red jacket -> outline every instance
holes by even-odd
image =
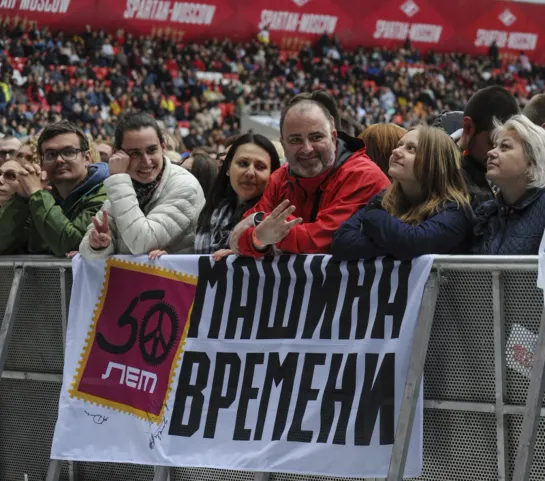
[[[343,135],[337,142],[337,159],[335,165],[323,174],[314,178],[302,178],[294,175],[286,164],[272,174],[267,187],[260,201],[243,216],[246,217],[256,212],[264,211],[268,215],[284,200],[289,199],[291,205],[296,205],[296,212],[288,220],[292,220],[297,217],[303,217],[303,223],[292,228],[289,234],[275,246],[286,253],[301,254],[329,253],[333,235],[344,221],[351,217],[354,213],[368,202],[370,198],[379,193],[390,185],[389,180],[375,163],[366,155],[363,141]],[[255,226],[242,233],[238,243],[239,252],[243,255],[260,257],[265,254],[254,249],[252,237]]]

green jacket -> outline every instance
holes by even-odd
[[[0,254],[52,254],[58,256],[63,256],[70,251],[78,250],[79,245],[85,234],[93,216],[99,211],[107,197],[103,181],[107,177],[108,173],[106,164],[95,164],[90,166],[90,170],[88,178],[75,188],[66,199],[61,199],[53,193],[44,190],[34,193],[28,200],[16,195],[11,198],[0,210]]]

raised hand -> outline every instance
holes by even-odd
[[[261,222],[256,228],[255,235],[258,242],[265,246],[269,245],[273,245],[284,239],[288,234],[291,228],[303,222],[302,218],[297,218],[288,222],[287,223],[287,218],[295,211],[296,207],[290,204],[289,200],[285,200],[275,208],[272,213]]]
[[[129,166],[130,162],[130,158],[128,154],[123,151],[116,151],[112,156],[109,161],[109,169],[110,175],[120,174],[123,173],[127,173]]]
[[[108,222],[108,213],[104,210],[103,215],[102,224],[96,217],[92,217],[92,221],[95,227],[91,231],[89,237],[89,243],[92,248],[96,250],[107,248],[111,243],[111,235]]]
[[[47,173],[41,170],[40,166],[37,164],[28,164],[30,163],[24,165],[19,176],[19,184],[21,188],[21,193],[26,197],[30,197],[36,192],[43,190],[49,190],[47,179]]]

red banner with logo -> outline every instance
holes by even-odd
[[[316,40],[323,34],[336,34],[345,47],[366,46],[397,46],[410,38],[413,45],[425,50],[431,48],[437,51],[461,51],[471,53],[485,53],[494,39],[502,52],[525,52],[529,57],[545,63],[545,0],[532,0],[527,2],[492,0],[460,0],[447,2],[442,0],[328,0],[198,0],[192,2],[164,0],[0,0],[0,16],[3,21],[7,18],[27,22],[34,21],[52,28],[77,33],[88,24],[94,28],[114,31],[118,28],[141,34],[155,33],[186,41],[228,37],[238,40],[247,40],[256,36],[264,24],[268,26],[271,39],[287,50],[295,50],[308,40]]]

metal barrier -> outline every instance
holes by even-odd
[[[408,436],[424,363],[424,469],[419,481],[451,480],[470,481],[501,480],[545,480],[545,457],[537,456],[532,460],[533,449],[541,453],[545,445],[545,405],[543,399],[545,352],[545,323],[543,319],[543,292],[536,287],[537,257],[461,257],[439,256],[425,291],[413,351],[413,356],[396,435],[389,480],[401,480]],[[199,480],[222,481],[302,481],[334,479],[311,476],[184,468],[170,468],[104,463],[49,463],[50,448],[57,412],[61,385],[68,303],[72,282],[70,261],[36,257],[0,258],[0,312],[5,311],[0,331],[0,481],[36,480],[123,481]],[[506,341],[515,325],[523,326],[519,340],[522,345],[532,342],[529,332],[539,334],[531,380],[506,366]]]

